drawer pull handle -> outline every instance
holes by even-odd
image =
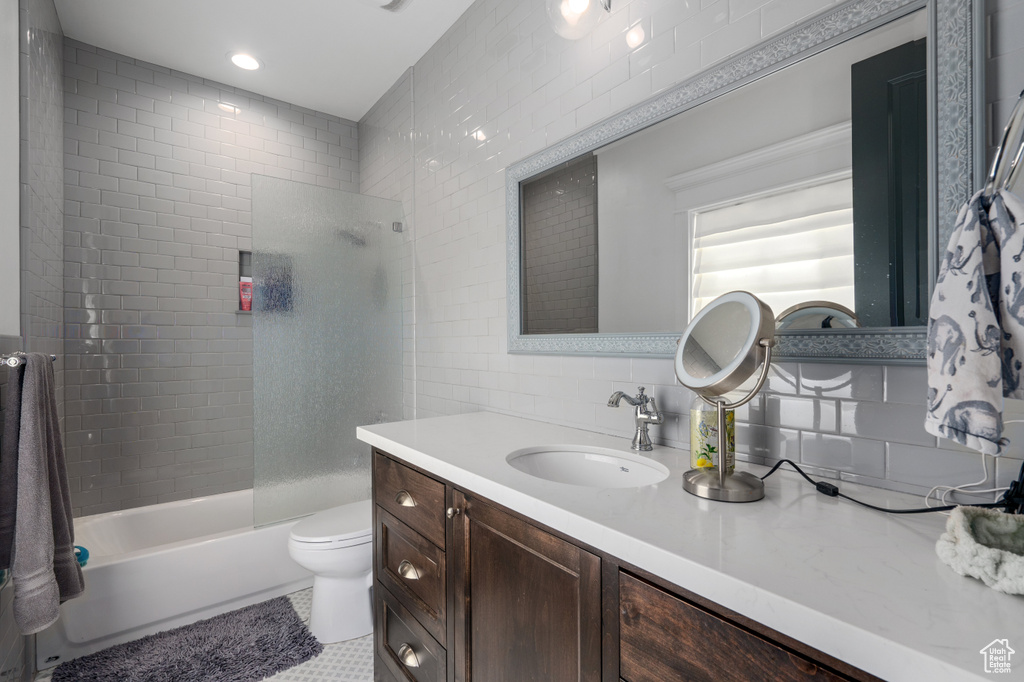
[[[404,643],[399,648],[398,653],[398,657],[405,666],[412,668],[419,667],[420,663],[418,657],[410,644]]]
[[[403,578],[410,580],[418,580],[421,576],[420,572],[412,563],[407,560],[402,560],[398,567],[398,574]]]
[[[447,509],[446,514],[448,519],[452,519],[457,515],[461,514],[461,509],[455,507],[451,507]]]
[[[396,494],[395,500],[398,505],[405,507],[414,507],[418,505],[412,496],[408,491],[403,489]]]

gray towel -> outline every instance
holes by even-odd
[[[59,614],[59,604],[82,593],[85,583],[73,549],[73,524],[64,453],[58,424],[52,363],[47,355],[32,353],[27,355],[25,365],[11,368],[2,449],[0,453],[0,568],[10,568],[14,590],[13,613],[22,634],[33,634],[56,622]]]

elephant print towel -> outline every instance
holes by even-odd
[[[1002,191],[995,194],[986,212],[979,192],[961,209],[948,247],[943,257],[930,305],[927,347],[928,402],[925,426],[927,432],[950,439],[988,455],[1000,455],[1006,442],[1002,435],[1003,397],[1023,398],[1024,390],[1021,380],[1024,362],[1024,203],[1015,195]]]

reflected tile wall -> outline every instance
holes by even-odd
[[[630,437],[633,423],[629,410],[607,408],[607,396],[614,390],[634,391],[642,383],[668,412],[667,424],[652,429],[656,441],[688,448],[690,392],[676,384],[670,360],[513,356],[506,349],[504,169],[510,164],[689,77],[701,69],[834,4],[801,0],[680,2],[676,0],[635,0],[613,4],[613,11],[586,39],[563,41],[549,28],[542,0],[478,0],[414,67],[410,103],[415,124],[414,290],[412,296],[414,398],[407,398],[407,416],[425,417],[486,409]],[[797,459],[821,475],[922,494],[939,478],[952,485],[980,479],[980,459],[945,440],[940,443],[923,431],[925,395],[924,368],[782,363],[775,367],[764,393],[739,413],[738,439],[741,459],[770,463],[782,457]],[[1013,29],[1024,0],[992,0],[987,11],[1014,20],[996,29],[999,68],[1018,71],[1024,33]],[[405,161],[406,148],[364,159],[363,174],[378,174]],[[1016,475],[1021,449],[1012,447],[988,478],[1006,482]],[[1021,82],[989,91],[992,103],[1016,97]],[[626,45],[626,32],[641,27],[646,38],[636,49]],[[367,126],[361,142],[373,147],[384,129]],[[1024,431],[1011,424],[1010,435],[1023,443]],[[485,141],[471,134],[483,130]]]
[[[83,515],[252,487],[253,479],[252,316],[238,314],[238,250],[252,250],[251,175],[256,173],[330,188],[359,191],[358,135],[355,123],[68,40],[65,44],[65,300],[67,384],[67,446],[75,514]]]

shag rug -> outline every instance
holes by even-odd
[[[299,664],[321,653],[323,648],[296,613],[287,597],[281,597],[119,645],[60,664],[52,675],[53,682],[243,682],[256,681]]]

